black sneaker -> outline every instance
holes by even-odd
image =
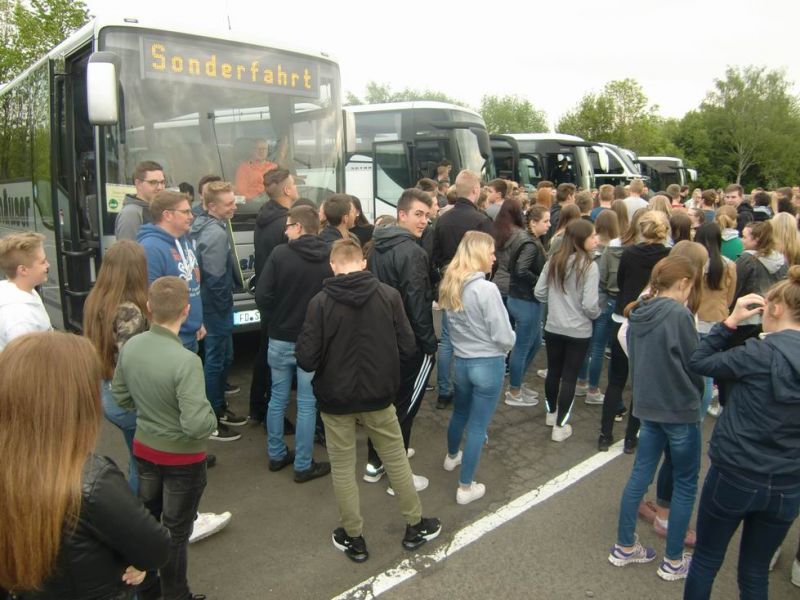
[[[225,385],[224,396],[232,396],[238,394],[241,390],[240,386],[239,386],[226,382]]]
[[[435,386],[428,384],[430,385],[426,385],[425,392],[430,392],[435,390]]]
[[[634,438],[635,439],[627,439],[627,437],[624,441],[624,454],[634,454],[638,445],[638,439]]]
[[[220,416],[218,420],[228,426],[239,427],[246,425],[248,421],[248,417],[240,416],[235,415],[231,410],[225,409],[223,413]]]
[[[622,409],[616,413],[614,418],[615,422],[622,422],[624,418],[627,414],[628,412],[627,408]]]
[[[437,400],[436,407],[438,409],[444,409],[448,407],[451,403],[453,399],[453,395],[440,395]]]
[[[613,442],[613,436],[608,436],[600,434],[598,441],[598,451],[603,452],[607,452],[610,446]]]
[[[355,562],[360,563],[365,562],[369,556],[363,536],[352,537],[347,535],[346,531],[341,527],[334,530],[332,536],[332,541],[334,546],[345,553],[347,557]]]
[[[308,469],[301,471],[294,470],[294,481],[297,483],[304,483],[320,477],[322,477],[330,473],[330,462],[316,462],[312,461],[311,465]]]
[[[206,468],[210,468],[216,465],[217,460],[216,456],[213,454],[206,454]]]
[[[418,524],[414,525],[407,525],[405,535],[402,541],[403,547],[407,550],[415,550],[428,541],[437,537],[441,531],[441,524],[438,518],[422,518]]]
[[[314,438],[314,443],[319,445],[325,448],[327,448],[326,436],[324,431],[316,431]]]
[[[269,470],[273,472],[279,471],[288,465],[293,463],[295,457],[292,451],[287,449],[287,453],[283,458],[275,460],[271,459],[269,461]]]
[[[216,430],[211,435],[209,439],[218,442],[229,442],[238,440],[242,437],[240,433],[236,433],[232,431],[223,423],[219,422]]]

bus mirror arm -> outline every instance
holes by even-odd
[[[94,52],[90,58],[87,67],[86,77],[87,97],[89,120],[92,125],[116,125],[119,120],[119,72],[121,64],[119,56],[110,52]]]

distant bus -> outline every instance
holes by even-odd
[[[0,90],[0,235],[19,230],[36,230],[46,235],[46,251],[51,267],[50,279],[41,294],[55,326],[76,330],[81,327],[84,301],[94,283],[105,249],[114,242],[114,223],[125,193],[135,193],[131,177],[138,162],[151,159],[163,165],[170,189],[185,181],[195,186],[203,175],[212,173],[232,182],[238,165],[249,158],[256,140],[266,140],[281,156],[271,158],[299,175],[301,195],[317,200],[344,189],[343,149],[344,145],[339,66],[325,56],[266,46],[262,40],[226,31],[200,33],[187,19],[183,26],[165,30],[160,20],[149,25],[130,18],[123,21],[93,20]],[[237,197],[239,208],[231,226],[242,271],[246,277],[253,268],[253,230],[259,202]],[[251,295],[240,289],[235,298],[234,323],[237,328],[252,327],[260,320]]]
[[[561,183],[572,183],[583,190],[595,187],[595,178],[589,156],[590,143],[577,136],[555,133],[514,134],[491,135],[491,143],[496,173],[499,177],[515,181],[530,191],[542,180],[548,180],[557,185]]]
[[[461,169],[470,169],[480,174],[485,181],[494,177],[489,138],[483,118],[477,113],[461,106],[431,101],[416,101],[383,104],[348,106],[344,110],[353,117],[347,121],[354,124],[354,132],[348,132],[348,143],[345,172],[347,193],[357,196],[361,200],[364,210],[372,220],[382,214],[395,214],[397,201],[403,189],[414,186],[419,179],[426,177],[436,179],[436,166],[445,158],[452,163],[451,183]]]
[[[641,174],[638,167],[632,158],[632,152],[610,143],[599,142],[594,144],[589,151],[589,155],[595,178],[595,183],[597,187],[604,184],[616,185],[625,185],[635,178],[643,179],[645,183],[649,183],[649,177]]]
[[[669,184],[687,185],[697,180],[697,174],[696,170],[685,167],[682,159],[676,157],[660,156],[640,156],[639,161],[642,174],[650,177],[650,189],[653,191],[664,191]]]

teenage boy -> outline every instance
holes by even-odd
[[[206,442],[217,426],[217,419],[205,395],[203,369],[199,356],[185,348],[179,336],[180,331],[190,312],[189,290],[186,281],[178,277],[170,276],[156,279],[149,288],[148,308],[152,316],[150,329],[127,342],[120,353],[112,384],[112,392],[117,403],[123,408],[137,411],[137,421],[133,449],[139,471],[139,497],[154,517],[169,529],[171,537],[169,560],[160,572],[160,588],[155,573],[148,573],[138,597],[142,599],[167,598],[192,598],[187,581],[187,546],[201,497],[206,484]]]
[[[23,232],[6,236],[0,240],[0,266],[7,279],[0,282],[0,352],[14,338],[28,333],[52,330],[50,320],[42,301],[34,287],[45,283],[48,278],[49,265],[43,247],[44,236],[31,232]]]
[[[260,312],[270,315],[268,330],[268,363],[271,373],[271,395],[267,413],[269,469],[274,472],[294,463],[294,481],[300,484],[330,473],[330,463],[313,461],[313,450],[316,415],[316,403],[311,386],[312,373],[298,366],[295,357],[295,344],[303,323],[309,301],[321,290],[323,280],[333,275],[329,265],[330,246],[318,236],[319,220],[315,210],[307,206],[298,206],[289,211],[286,224],[286,232],[289,242],[273,249],[257,284],[255,298]],[[297,413],[295,429],[295,453],[290,452],[284,441],[284,418],[290,395],[292,382],[296,374],[297,380]]]
[[[166,179],[161,165],[153,161],[141,161],[136,167],[133,177],[136,195],[127,194],[123,200],[122,208],[115,219],[115,235],[118,240],[126,239],[135,240],[142,225],[151,223],[152,219],[149,207],[158,192],[165,189]]]
[[[396,412],[403,436],[404,445],[409,455],[414,453],[409,447],[412,425],[419,408],[434,363],[437,344],[433,322],[432,308],[433,294],[429,276],[429,264],[427,254],[418,243],[427,225],[432,203],[430,195],[418,189],[407,189],[400,196],[397,206],[397,225],[376,229],[373,236],[374,247],[369,259],[369,269],[379,281],[397,290],[401,296],[405,314],[411,325],[415,339],[415,348],[413,353],[402,360],[400,366],[400,386],[397,392],[395,403]],[[370,440],[368,461],[363,478],[368,482],[378,482],[385,472],[379,456]],[[428,487],[428,479],[414,474],[414,482],[418,492]]]
[[[335,494],[342,526],[333,531],[332,544],[355,562],[367,561],[368,553],[362,533],[363,523],[355,474],[356,460],[356,421],[362,424],[377,448],[407,524],[402,544],[405,549],[414,550],[440,534],[441,524],[437,518],[423,518],[396,413],[392,405],[400,380],[400,359],[415,355],[417,349],[413,332],[405,314],[400,294],[392,288],[379,282],[366,267],[360,246],[350,239],[333,243],[329,263],[336,277],[326,280],[321,291],[310,302],[296,348],[297,363],[303,370],[315,372],[313,386],[325,426]]]
[[[325,201],[322,208],[327,225],[319,234],[319,237],[330,244],[340,239],[352,239],[359,243],[358,237],[349,230],[354,226],[357,216],[357,209],[347,194],[335,194]]]

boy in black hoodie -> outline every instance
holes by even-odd
[[[315,463],[312,458],[316,412],[315,399],[310,385],[313,373],[298,366],[295,359],[295,346],[310,299],[322,289],[323,280],[332,275],[329,264],[329,245],[318,237],[319,221],[316,211],[306,205],[290,209],[285,228],[289,242],[278,246],[272,252],[257,283],[255,298],[261,314],[269,316],[268,335],[268,362],[272,378],[271,395],[267,413],[269,469],[275,472],[294,462],[294,481],[302,483],[327,474],[330,470],[329,463]],[[295,453],[290,452],[284,441],[284,418],[290,395],[292,380],[295,373],[297,377],[297,418],[295,428]]]
[[[359,245],[351,240],[340,240],[333,244],[329,262],[336,276],[325,281],[322,290],[311,300],[296,346],[297,365],[305,371],[315,371],[312,383],[325,426],[335,492],[342,526],[333,531],[333,544],[355,562],[367,561],[368,554],[362,534],[363,520],[360,513],[358,490],[355,477],[356,457],[356,420],[362,423],[378,451],[407,523],[402,545],[406,550],[414,550],[440,533],[442,524],[436,518],[422,518],[421,506],[414,484],[397,417],[392,404],[400,384],[400,358],[416,354],[415,337],[405,313],[400,295],[396,290],[380,282],[368,270]]]

